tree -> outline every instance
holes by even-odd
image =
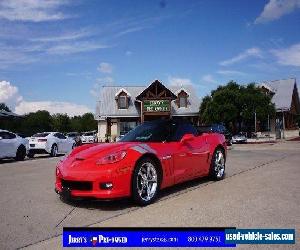
[[[43,110],[41,111],[33,112],[25,115],[23,119],[22,119],[20,123],[19,128],[16,132],[19,132],[27,136],[30,136],[38,132],[42,132],[51,131],[52,129],[52,121],[50,113],[47,111]]]
[[[97,121],[95,119],[93,114],[91,113],[85,113],[81,118],[81,131],[88,131],[97,130]]]
[[[38,111],[29,113],[19,118],[7,119],[2,119],[0,124],[0,128],[9,130],[14,132],[23,134],[26,136],[30,136],[36,133],[50,131],[69,132],[73,131],[80,132],[88,131],[97,130],[97,122],[94,118],[94,115],[91,113],[86,113],[81,116],[75,116],[70,118],[67,114],[55,114],[51,116],[49,112],[44,110],[40,110]],[[3,109],[7,111],[10,111],[8,107],[4,103],[0,103],[0,109]]]
[[[71,124],[69,116],[66,114],[56,114],[52,115],[52,126],[54,131],[65,132],[70,132],[71,130]]]
[[[78,132],[82,132],[85,130],[82,130],[81,120],[81,116],[75,116],[70,118],[70,122],[71,130],[74,131]]]
[[[234,131],[241,130],[242,124],[248,131],[254,122],[254,113],[256,112],[257,119],[261,121],[265,121],[269,115],[270,117],[274,116],[275,112],[274,104],[271,103],[271,98],[263,93],[255,84],[251,83],[246,86],[237,84],[238,83],[232,81],[224,86],[220,86],[215,90],[212,91],[210,96],[204,97],[199,110],[200,119],[202,123],[224,123],[229,128]]]

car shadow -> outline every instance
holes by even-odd
[[[58,158],[64,155],[62,154],[60,154],[54,157],[48,154],[44,154],[40,155],[37,155],[32,158],[27,157],[25,160],[26,161],[31,160],[35,160],[49,158]]]
[[[18,161],[13,158],[10,158],[0,159],[0,166],[1,164],[10,163],[14,163],[21,162],[19,163],[26,161],[30,161],[35,160],[49,158],[58,158],[64,155],[59,155],[55,157],[53,157],[47,154],[44,155],[41,155],[35,156],[32,158],[26,157],[24,160],[24,161]]]
[[[211,179],[208,177],[201,177],[193,180],[181,183],[165,189],[161,190],[158,199],[158,201],[166,200],[167,199],[178,196],[184,193],[188,192],[201,186],[207,184],[211,182]]]
[[[106,211],[115,211],[133,208],[137,206],[128,198],[126,198],[111,200],[103,200],[91,198],[77,199],[72,198],[72,199],[67,200],[60,197],[60,200],[66,204],[67,204],[74,207],[83,208],[90,210],[96,210],[100,209]]]
[[[71,206],[75,207],[84,208],[90,210],[95,210],[100,209],[106,211],[115,211],[129,209],[139,208],[139,206],[134,203],[130,198],[124,198],[112,200],[102,200],[90,198],[78,199],[71,199],[67,200],[60,197],[61,201]],[[171,187],[166,188],[160,191],[156,201],[153,202],[156,203],[175,197],[210,183],[211,179],[208,177],[203,177],[175,185]]]

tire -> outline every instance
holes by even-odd
[[[23,161],[25,159],[26,155],[26,147],[25,149],[24,145],[20,145],[17,150],[15,160],[19,161]]]
[[[210,177],[214,180],[221,180],[224,178],[225,174],[225,163],[226,161],[224,151],[222,148],[217,148],[214,152],[211,162],[210,171]]]
[[[51,151],[50,156],[52,157],[56,157],[58,153],[58,149],[56,144],[53,144],[51,148]]]
[[[35,154],[31,152],[29,152],[27,156],[29,157],[27,158],[34,158],[34,156]]]
[[[134,171],[132,181],[132,197],[135,203],[139,205],[144,206],[151,204],[156,198],[160,187],[160,173],[159,168],[153,159],[148,157],[139,161]]]

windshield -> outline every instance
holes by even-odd
[[[120,141],[123,142],[159,142],[166,141],[169,137],[169,127],[167,122],[161,121],[156,121],[154,122],[146,122],[138,126],[134,129],[127,133]]]
[[[200,126],[197,128],[199,133],[204,133],[211,132],[212,131],[212,127],[210,126]]]
[[[70,137],[75,137],[79,135],[76,133],[68,133],[67,136]]]
[[[35,134],[31,137],[45,137],[49,135],[51,133],[38,133],[36,134]]]
[[[82,135],[87,136],[94,136],[94,133],[85,133]]]

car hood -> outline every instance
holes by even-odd
[[[73,159],[81,159],[83,160],[88,159],[99,158],[99,157],[107,155],[107,154],[123,150],[125,150],[134,145],[139,143],[131,142],[119,142],[117,143],[108,143],[94,144],[87,146],[82,146],[77,148],[73,151],[71,153],[68,158],[72,160]]]

